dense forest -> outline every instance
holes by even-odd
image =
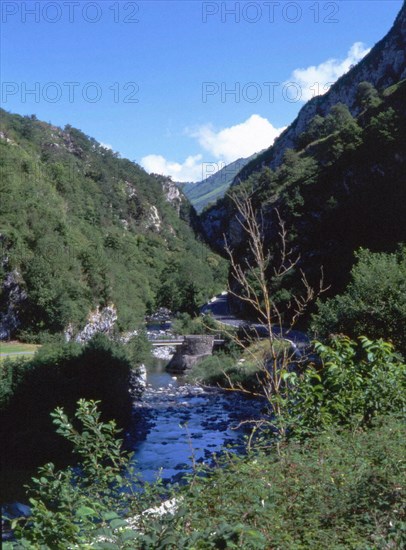
[[[147,313],[160,306],[166,306],[175,311],[181,309],[194,313],[197,307],[224,285],[226,264],[196,237],[196,215],[185,197],[176,190],[171,203],[167,179],[151,176],[136,164],[119,156],[76,129],[66,126],[63,130],[37,120],[35,116],[25,117],[1,111],[0,136],[2,182],[0,211],[1,275],[3,282],[0,297],[0,320],[3,336],[15,336],[27,340],[43,339],[45,334],[59,333],[69,325],[79,328],[84,324],[90,311],[111,304],[118,310],[118,330],[134,328]]]

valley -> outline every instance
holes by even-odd
[[[117,54],[112,64],[109,48],[102,47],[111,78],[125,66],[146,79],[145,88],[128,79],[113,85],[115,103],[107,109],[102,100],[65,106],[63,123],[46,122],[47,116],[0,108],[0,412],[3,545],[5,549],[127,548],[145,550],[274,549],[399,549],[405,546],[404,414],[406,405],[406,7],[404,1],[391,27],[370,49],[356,41],[345,61],[316,61],[292,72],[298,79],[332,69],[335,81],[300,106],[285,105],[294,120],[287,127],[274,111],[274,123],[253,112],[261,103],[232,101],[236,73],[254,85],[249,72],[290,63],[295,52],[298,68],[315,44],[315,15],[321,40],[330,41],[319,11],[303,10],[294,28],[287,6],[279,14],[284,21],[247,22],[252,10],[227,11],[228,3],[203,2],[196,20],[185,26],[183,18],[195,13],[197,3],[183,3],[179,28],[167,3],[161,3],[166,27],[158,26],[157,2],[137,4],[137,21],[121,21],[122,11],[111,5],[117,27],[103,19],[103,8],[96,2],[95,43],[101,47],[100,28],[112,31],[101,36]],[[105,89],[90,76],[101,68],[90,44],[79,51],[89,62],[81,66],[73,42],[65,59],[74,59],[95,89]],[[79,121],[84,129],[96,121],[106,136],[113,135],[133,156],[127,158],[68,122]],[[246,121],[224,128],[203,120],[225,120],[231,111]],[[81,41],[91,12],[84,10],[85,21],[68,21]],[[215,64],[217,51],[224,53],[229,40],[235,50],[223,67]],[[188,71],[198,85],[201,111],[197,111],[188,83]],[[262,55],[279,42],[273,36],[288,36],[282,55]],[[192,138],[201,149],[178,162],[186,142]],[[121,90],[138,90],[137,102],[119,101]],[[2,17],[19,28],[10,2]],[[143,55],[127,53],[142,37]],[[221,98],[202,94],[209,87],[222,90]],[[42,47],[35,31],[26,25],[35,47]],[[258,48],[240,50],[247,36]],[[169,84],[173,73],[178,76],[175,96]],[[56,42],[63,25],[49,31]],[[165,155],[156,153],[155,142],[165,146]],[[337,20],[336,39],[346,27]],[[49,12],[31,12],[35,20]],[[207,48],[204,59],[193,54]],[[192,112],[198,125],[188,126]],[[214,162],[203,161],[203,150]]]

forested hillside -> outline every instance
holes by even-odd
[[[80,131],[68,125],[63,130],[37,120],[35,116],[25,117],[8,113],[2,109],[0,131],[1,165],[0,242],[0,264],[2,285],[0,297],[0,338],[17,335],[21,338],[34,339],[41,333],[62,331],[69,325],[77,328],[83,325],[89,313],[97,307],[113,304],[117,310],[119,330],[131,328],[157,306],[167,306],[175,310],[192,310],[224,284],[224,262],[200,242],[189,225],[194,213],[186,198],[175,188],[169,189],[166,180],[150,176],[136,164],[117,155]]]
[[[406,190],[405,179],[406,107],[405,103],[406,85],[406,4],[404,4],[392,28],[385,37],[374,46],[366,57],[337,81],[326,94],[312,99],[302,108],[297,117],[269,149],[264,151],[244,167],[233,182],[231,194],[239,195],[244,190],[250,194],[260,219],[264,239],[269,249],[275,253],[278,246],[278,215],[284,220],[289,244],[295,257],[300,256],[296,277],[272,283],[274,293],[284,296],[284,301],[289,301],[289,291],[300,283],[300,268],[314,282],[320,278],[320,267],[324,268],[325,283],[330,286],[330,295],[342,291],[349,280],[355,252],[361,247],[377,252],[395,252],[399,243],[406,241]],[[242,233],[232,198],[226,197],[203,213],[202,222],[208,242],[219,251],[224,251],[224,236],[236,255],[244,260],[248,255],[248,244]]]
[[[377,90],[382,91],[406,78],[406,4],[404,3],[391,29],[371,50],[362,60],[336,81],[324,95],[315,96],[304,105],[296,118],[281,135],[277,138],[272,146],[262,152],[237,174],[234,183],[245,180],[248,176],[266,166],[276,169],[283,161],[284,154],[287,149],[300,147],[300,137],[306,131],[314,118],[318,116],[324,117],[328,115],[333,106],[339,103],[345,104],[353,116],[357,117],[363,109],[358,96],[358,85],[366,81],[372,84]]]
[[[233,186],[231,195],[203,214],[203,224],[208,240],[221,251],[224,246],[224,236],[242,262],[249,256],[248,243],[237,220],[235,206],[231,196],[248,192],[260,217],[264,240],[271,251],[277,255],[279,226],[278,215],[285,221],[287,232],[287,243],[292,249],[294,257],[301,256],[295,275],[288,280],[273,280],[271,268],[268,276],[275,292],[281,291],[280,302],[289,301],[289,291],[300,285],[301,269],[316,284],[323,266],[325,283],[330,285],[330,295],[342,291],[349,280],[350,269],[354,261],[354,252],[361,247],[377,252],[395,252],[399,243],[406,242],[406,187],[405,183],[406,163],[406,111],[405,106],[406,80],[379,92],[369,83],[360,83],[358,89],[359,115],[354,119],[347,106],[339,103],[332,108],[327,116],[316,115],[299,138],[297,149],[287,149],[281,165],[274,170],[267,167],[254,173],[238,186]]]

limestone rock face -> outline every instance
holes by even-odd
[[[22,286],[22,278],[20,273],[16,268],[6,274],[0,290],[0,294],[2,294],[2,299],[0,305],[0,340],[5,340],[11,337],[20,324],[19,313],[19,309],[28,296]],[[2,261],[3,267],[7,267],[8,263],[7,259]]]
[[[157,232],[158,234],[161,230],[162,226],[162,221],[159,215],[158,208],[157,210],[156,206],[152,205],[150,209],[146,223],[146,229],[149,229]]]
[[[178,347],[172,359],[166,368],[169,372],[178,373],[182,373],[190,369],[198,362],[206,357],[212,355],[214,339],[214,336],[208,335],[192,335],[190,336],[186,336],[182,346]]]
[[[88,320],[84,328],[76,334],[74,328],[70,324],[65,331],[65,337],[66,341],[75,341],[79,343],[84,343],[89,341],[95,334],[99,333],[110,334],[117,320],[117,311],[114,305],[110,305],[102,308],[98,308],[89,314]]]
[[[163,191],[167,201],[173,206],[179,215],[180,213],[180,208],[183,201],[183,196],[181,192],[175,183],[169,178],[162,181],[162,185]]]

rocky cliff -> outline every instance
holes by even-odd
[[[316,114],[323,116],[328,114],[332,106],[341,103],[347,105],[354,116],[359,114],[360,109],[356,99],[358,84],[364,81],[368,81],[380,91],[406,78],[406,1],[395,21],[394,25],[385,37],[374,46],[365,58],[334,83],[327,93],[321,96],[316,96],[305,104],[292,124],[276,139],[274,144],[245,167],[236,176],[233,183],[236,184],[264,166],[269,166],[274,169],[281,164],[286,149],[296,147],[298,138],[306,129],[309,123]]]
[[[406,6],[404,5],[388,35],[373,48],[366,58],[339,80],[326,95],[314,99],[304,106],[296,119],[272,147],[259,156],[256,162],[248,165],[239,175],[252,198],[265,245],[277,258],[278,224],[275,214],[276,208],[286,224],[288,243],[300,260],[299,267],[317,280],[322,266],[332,293],[338,292],[345,286],[354,257],[354,252],[360,248],[387,252],[395,250],[398,244],[406,241],[406,189],[404,176],[406,169],[406,77]],[[232,200],[226,197],[201,215],[201,222],[207,239],[213,247],[224,252],[224,237],[241,263],[250,258],[248,237],[243,234]],[[374,95],[374,101],[365,101],[359,93],[359,84],[366,81],[372,84],[368,88]],[[316,132],[309,131],[309,123],[318,114]],[[235,180],[233,190],[239,194],[240,189]],[[287,284],[292,286],[299,282],[291,280]]]

